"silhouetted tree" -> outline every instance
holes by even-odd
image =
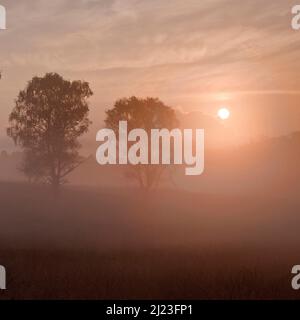
[[[88,131],[90,122],[88,118],[89,108],[87,99],[93,94],[87,82],[77,81],[72,82],[65,80],[59,75],[55,73],[49,73],[42,77],[34,77],[28,84],[25,90],[21,91],[15,103],[15,107],[9,117],[10,126],[7,131],[8,135],[13,139],[15,143],[24,149],[24,156],[22,170],[31,180],[47,182],[53,186],[54,190],[58,190],[59,186],[66,182],[66,176],[82,163],[83,159],[79,155],[78,150],[80,146],[78,139],[81,135]]]
[[[152,129],[163,129],[161,128],[171,129],[178,126],[178,121],[175,112],[171,107],[167,106],[157,98],[150,98],[142,99],[133,96],[133,97],[121,99],[117,101],[112,109],[106,111],[106,117],[105,121],[106,127],[113,129],[118,137],[119,125],[119,121],[125,120],[128,124],[128,131],[137,128],[144,129],[149,135],[151,130]],[[148,190],[157,186],[161,178],[164,167],[163,165],[144,165],[141,164],[137,165],[129,165],[129,172],[128,170],[126,176],[137,180],[141,188]],[[150,150],[149,152],[149,158],[150,156]]]

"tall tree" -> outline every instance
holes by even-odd
[[[133,97],[121,99],[117,101],[112,109],[106,111],[106,116],[105,123],[107,127],[113,129],[118,138],[119,125],[119,121],[127,121],[129,131],[136,128],[144,129],[149,135],[152,129],[160,129],[164,128],[168,129],[172,129],[178,126],[178,121],[174,110],[170,107],[165,105],[163,102],[156,98],[149,98],[143,99],[133,96]],[[127,173],[127,176],[137,180],[141,188],[148,190],[157,186],[162,176],[163,171],[165,167],[162,165],[144,165],[140,164],[138,165],[129,165]]]
[[[35,77],[30,81],[25,89],[20,92],[16,101],[15,106],[9,117],[9,121],[10,125],[7,131],[8,135],[13,139],[15,143],[24,149],[24,156],[22,170],[31,180],[47,182],[53,186],[54,190],[58,190],[59,186],[66,182],[66,176],[76,168],[83,161],[78,152],[80,145],[77,139],[88,130],[90,122],[88,118],[89,108],[87,99],[93,94],[87,82],[77,81],[68,81],[56,73],[49,73],[42,77]]]

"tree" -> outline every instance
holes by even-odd
[[[25,89],[20,92],[16,101],[15,106],[9,117],[9,126],[7,133],[14,141],[18,145],[24,149],[24,155],[23,164],[21,170],[27,175],[29,179],[36,181],[43,181],[52,185],[56,192],[60,185],[66,182],[66,176],[82,163],[83,159],[79,155],[78,150],[80,146],[78,139],[81,135],[88,131],[90,122],[88,118],[89,108],[87,100],[93,94],[87,82],[77,81],[72,82],[65,80],[59,75],[55,73],[49,73],[42,77],[35,77],[30,81]]]
[[[152,128],[153,129],[160,129],[164,128],[168,129],[172,129],[178,126],[178,121],[175,112],[171,107],[167,106],[157,98],[150,98],[143,99],[132,96],[134,97],[117,100],[112,109],[106,111],[106,117],[105,121],[106,127],[113,129],[118,138],[119,125],[119,121],[127,121],[129,131],[136,128],[144,129],[149,135]],[[130,165],[126,175],[137,180],[141,188],[148,190],[157,186],[161,178],[164,167],[163,165],[140,165]]]

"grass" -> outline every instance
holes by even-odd
[[[0,217],[0,263],[7,268],[7,291],[0,292],[0,299],[289,299],[299,299],[300,293],[291,290],[291,267],[299,262],[297,254],[300,242],[298,231],[298,205],[289,201],[259,198],[219,196],[215,195],[200,195],[171,191],[162,191],[146,197],[136,190],[104,190],[71,188],[64,190],[59,199],[54,199],[46,188],[17,184],[2,183],[0,187],[1,212]]]

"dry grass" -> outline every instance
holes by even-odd
[[[276,299],[299,298],[300,294],[291,289],[291,266],[300,263],[297,256],[300,240],[298,233],[298,204],[283,200],[243,198],[198,195],[167,191],[146,196],[137,191],[80,189],[66,189],[59,198],[54,200],[47,189],[19,184],[1,184],[1,203],[0,264],[6,266],[8,275],[8,290],[0,295],[4,299],[177,299]]]

